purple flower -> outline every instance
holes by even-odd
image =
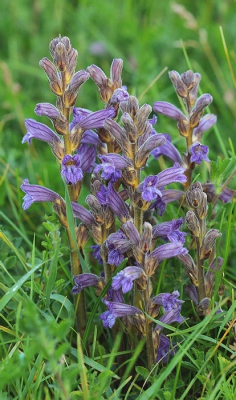
[[[176,107],[170,103],[162,101],[160,101],[154,103],[153,108],[156,113],[159,113],[169,117],[177,121],[181,120],[186,119],[185,115]]]
[[[198,126],[193,130],[193,137],[195,137],[195,138],[194,142],[197,138],[198,141],[200,141],[204,132],[209,129],[216,123],[217,119],[217,117],[213,114],[208,114],[201,118],[201,119]]]
[[[172,242],[179,242],[184,243],[187,233],[179,231],[180,226],[183,224],[183,218],[179,218],[181,219],[175,220],[175,219],[169,222],[166,222],[153,226],[152,231],[153,237],[154,239],[160,237],[164,239],[165,240],[169,239],[168,240]]]
[[[70,129],[75,128],[75,126],[78,130],[80,128],[84,130],[102,128],[104,124],[104,121],[108,118],[112,118],[116,116],[116,111],[114,107],[110,106],[109,108],[102,110],[101,110],[94,112],[90,112],[87,110],[83,110],[83,113],[74,111],[74,119],[71,124]]]
[[[113,302],[109,302],[105,300],[104,301],[108,308],[108,311],[103,312],[100,317],[101,318],[103,322],[103,326],[106,327],[112,328],[114,326],[116,319],[117,318],[130,315],[140,314],[143,312],[137,308],[133,306],[128,305],[121,303]]]
[[[79,181],[81,181],[83,177],[83,173],[89,170],[95,161],[96,153],[94,146],[89,147],[85,144],[81,144],[76,154],[72,156],[73,155],[65,155],[62,161],[61,175],[65,180],[67,184],[75,184]]]
[[[104,180],[108,180],[114,183],[123,176],[121,171],[125,168],[131,165],[131,164],[130,160],[126,159],[126,158],[114,153],[115,154],[111,153],[110,154],[104,155],[99,155],[99,157],[102,162],[102,164],[98,165],[94,170],[95,173],[100,172],[98,171],[103,170],[101,176]]]
[[[167,169],[161,172],[157,175],[147,177],[138,187],[138,189],[142,194],[143,200],[150,201],[155,200],[158,196],[162,197],[162,189],[167,185],[174,182],[179,182],[184,183],[187,179],[184,174],[185,168],[181,167],[178,163],[175,163],[173,167]]]
[[[165,363],[167,363],[169,356],[170,355],[174,355],[175,353],[175,352],[171,347],[170,341],[165,335],[161,333],[160,335],[160,339],[159,346],[157,352],[157,356],[155,360],[157,362],[161,360]]]
[[[71,203],[74,217],[79,219],[90,228],[94,225],[96,225],[96,222],[92,214],[82,206],[81,205],[74,202]]]
[[[112,288],[115,290],[119,290],[121,287],[123,293],[127,293],[128,292],[132,289],[133,285],[133,281],[143,275],[143,269],[138,267],[132,266],[125,268],[116,275],[112,280]]]
[[[185,183],[187,180],[186,175],[185,177],[184,173],[186,169],[178,164],[179,163],[175,163],[173,167],[168,168],[165,170],[159,173],[158,176],[159,180],[158,181],[158,187],[164,187],[169,184],[172,183],[176,182]]]
[[[56,107],[49,103],[40,103],[38,104],[37,104],[34,111],[39,116],[46,116],[52,120],[60,117],[61,115],[59,111]]]
[[[100,265],[103,265],[103,260],[100,253],[100,245],[94,245],[89,247],[92,249],[93,249],[93,254],[92,252],[93,257],[97,260]]]
[[[77,294],[82,291],[85,287],[96,286],[99,281],[100,280],[102,279],[97,276],[98,275],[87,273],[85,273],[75,276],[74,277],[75,286],[72,289],[72,294]]]
[[[130,217],[128,209],[125,203],[121,197],[116,191],[113,186],[109,181],[106,199],[108,205],[116,216],[120,219],[122,223],[125,223]]]
[[[171,311],[173,309],[179,308],[184,301],[178,299],[179,295],[180,295],[178,291],[174,291],[172,294],[168,293],[162,293],[152,298],[152,300],[154,303],[163,307],[165,312]]]
[[[171,258],[176,256],[185,254],[187,253],[187,249],[183,247],[183,243],[179,242],[172,242],[174,243],[170,243],[164,244],[158,247],[147,256],[146,263],[146,268],[152,276],[154,272],[157,267],[163,260]]]
[[[158,176],[156,175],[152,175],[145,178],[145,179],[143,183],[142,190],[142,196],[144,200],[150,202],[153,200],[155,200],[159,195],[161,198],[162,194],[161,191],[157,188],[158,178]]]
[[[120,230],[119,230],[115,233],[110,234],[106,241],[106,245],[108,249],[108,262],[109,264],[113,264],[117,266],[119,266],[124,259],[124,254],[130,249],[131,245],[131,244],[127,239],[124,233]]]
[[[207,156],[209,150],[208,146],[202,145],[201,143],[197,142],[192,145],[191,145],[189,149],[189,153],[191,154],[190,160],[191,162],[195,162],[200,165],[203,160],[209,162],[210,162],[209,158]]]
[[[82,108],[78,108],[74,107],[73,110],[73,119],[70,125],[71,132],[75,125],[81,122],[88,116],[93,112],[87,109]]]
[[[157,159],[162,155],[164,155],[169,158],[175,162],[178,162],[181,166],[184,163],[182,158],[179,152],[175,146],[171,143],[171,139],[170,135],[166,134],[162,134],[166,139],[165,143],[164,144],[160,146],[155,148],[150,154],[151,154]]]
[[[28,142],[29,146],[32,142],[32,139],[37,139],[48,143],[52,146],[54,142],[61,142],[60,138],[48,127],[47,126],[32,119],[26,119],[25,121],[25,125],[27,129],[27,131],[26,135],[22,138],[22,143]]]
[[[37,185],[29,184],[29,183],[28,179],[24,179],[23,184],[22,183],[21,188],[26,194],[23,199],[23,204],[22,206],[24,210],[25,210],[31,206],[34,202],[53,202],[61,198],[57,193],[45,187]]]
[[[180,200],[183,197],[184,193],[183,191],[171,189],[167,189],[169,190],[162,190],[162,197],[158,196],[156,200],[154,202],[150,207],[150,209],[154,209],[156,213],[160,215],[161,216],[163,215],[167,204],[171,202],[176,200]]]
[[[125,90],[121,88],[119,88],[114,91],[112,96],[110,100],[110,103],[115,105],[115,104],[119,103],[123,101],[127,101],[129,98],[129,93]]]
[[[228,189],[230,188],[225,188],[219,196],[219,199],[224,203],[226,203],[232,201],[233,197],[236,195],[236,191],[234,190]]]
[[[191,284],[187,285],[186,284],[184,288],[186,292],[195,305],[198,305],[198,295],[197,290],[195,286]]]
[[[169,325],[175,322],[181,323],[183,322],[185,318],[180,315],[181,304],[180,304],[175,308],[173,308],[166,312],[159,320],[161,322],[165,324]],[[161,331],[165,328],[164,327],[158,324],[157,324],[154,330]]]

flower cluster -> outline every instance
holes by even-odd
[[[203,161],[209,162],[208,147],[201,143],[203,132],[215,125],[216,117],[211,114],[203,115],[205,109],[212,101],[211,95],[207,93],[197,98],[200,75],[189,70],[180,76],[176,71],[170,71],[170,77],[178,95],[185,101],[186,113],[171,104],[159,101],[154,103],[153,108],[148,104],[140,105],[136,97],[129,94],[123,85],[121,76],[123,63],[121,59],[113,59],[109,78],[98,66],[92,65],[85,70],[75,72],[77,53],[67,37],[58,37],[49,44],[53,62],[46,58],[39,61],[48,78],[51,90],[57,97],[56,106],[46,103],[38,104],[35,109],[37,116],[47,116],[54,126],[54,130],[32,119],[25,120],[27,132],[22,141],[30,144],[34,138],[48,143],[58,162],[61,176],[67,186],[75,221],[76,243],[70,233],[67,219],[65,202],[60,195],[47,188],[24,181],[21,189],[26,193],[22,208],[27,209],[33,202],[51,201],[63,227],[67,230],[71,252],[72,273],[75,283],[72,292],[78,300],[77,326],[82,335],[86,324],[84,288],[94,287],[98,296],[110,282],[110,288],[103,298],[103,302],[107,308],[100,316],[104,327],[114,328],[118,323],[117,318],[121,319],[127,330],[133,335],[146,337],[148,366],[159,360],[167,361],[169,355],[175,352],[168,337],[163,334],[163,324],[181,323],[185,320],[180,314],[183,301],[179,299],[179,292],[175,286],[173,292],[153,295],[159,264],[176,256],[181,260],[192,283],[189,289],[198,307],[205,310],[206,298],[210,301],[214,285],[214,274],[221,264],[220,260],[213,259],[207,272],[203,273],[203,261],[210,257],[219,232],[213,229],[206,233],[207,197],[199,183],[191,185],[192,175],[195,166]],[[176,202],[184,208],[186,202],[189,210],[185,218],[191,234],[197,238],[198,253],[200,257],[196,264],[189,254],[185,244],[186,233],[180,230],[184,217],[168,221],[165,210],[170,202]],[[149,118],[153,110],[158,114],[163,114],[177,121],[180,134],[186,138],[186,153],[182,156],[172,143],[169,135],[157,133],[154,128],[157,117]],[[75,107],[78,90],[90,78],[95,82],[104,106],[103,110],[93,111]],[[90,236],[94,240],[93,254],[100,266],[99,274],[90,272],[82,273],[77,250],[83,250]],[[166,156],[173,161],[172,167],[148,175],[148,159]],[[78,203],[85,173],[91,174],[90,194],[86,198],[87,208]],[[158,215],[166,217],[164,223],[157,220]],[[121,264],[125,259],[127,265],[121,269]]]

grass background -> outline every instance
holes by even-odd
[[[209,110],[218,116],[217,129],[205,133],[203,142],[210,147],[210,160],[222,155],[232,156],[236,145],[235,122],[236,115],[235,78],[229,67],[220,29],[222,28],[233,70],[236,71],[236,32],[235,27],[236,1],[231,0],[198,2],[188,1],[83,0],[77,1],[55,0],[1,0],[0,7],[0,222],[2,231],[0,243],[1,257],[1,289],[3,297],[0,301],[2,346],[1,351],[2,366],[0,370],[0,399],[52,399],[103,398],[119,398],[119,392],[111,392],[109,380],[116,379],[113,372],[109,371],[114,359],[114,353],[105,354],[103,347],[96,343],[96,335],[102,335],[98,328],[93,337],[93,357],[87,360],[87,374],[81,361],[79,344],[76,352],[72,354],[70,349],[73,342],[73,299],[64,297],[71,289],[68,261],[68,252],[54,217],[45,218],[45,213],[50,215],[50,206],[46,204],[34,205],[24,213],[21,208],[23,194],[19,188],[23,178],[29,178],[30,182],[47,186],[63,195],[64,190],[54,157],[46,144],[35,141],[32,146],[22,145],[21,140],[25,133],[24,118],[35,118],[33,110],[38,102],[55,102],[55,97],[48,88],[46,76],[37,63],[45,56],[49,58],[49,42],[59,34],[69,37],[73,46],[79,52],[77,69],[85,69],[88,65],[96,64],[108,74],[113,57],[120,57],[124,60],[123,81],[131,94],[135,94],[142,104],[162,100],[179,105],[166,70],[156,82],[155,78],[167,67],[169,71],[174,69],[181,73],[190,68],[202,75],[201,88],[203,93],[211,93],[215,99]],[[192,370],[187,376],[178,358],[162,372],[163,382],[168,371],[170,378],[167,386],[161,383],[146,398],[182,398],[187,381],[192,384],[188,393],[202,393],[203,398],[233,399],[236,384],[233,363],[230,378],[227,374],[229,367],[225,358],[228,350],[217,357],[209,345],[207,333],[207,322],[217,326],[222,335],[223,324],[214,322],[214,315],[196,329],[181,337],[188,342],[180,355],[186,354],[194,340],[198,338],[203,350],[196,346],[195,353],[188,354]],[[222,250],[228,258],[226,277],[231,282],[230,291],[234,293],[236,272],[235,251],[235,210],[228,204],[219,215],[216,228],[224,230]],[[103,107],[92,81],[87,81],[78,95],[77,106],[88,108],[94,111]],[[178,135],[175,123],[160,115],[157,126],[158,132],[168,132],[180,149],[184,150],[184,143]],[[76,383],[79,374],[84,394],[79,393]],[[97,300],[92,294],[88,294],[89,306]],[[90,395],[86,390],[88,380],[90,384]],[[55,256],[55,248],[60,254],[59,260]],[[230,320],[232,312],[228,312],[226,319]],[[130,375],[127,369],[124,380]],[[127,398],[137,398],[138,389],[135,395]],[[235,189],[235,179],[230,187]],[[147,372],[139,370],[139,376]],[[49,123],[41,117],[40,122]],[[214,384],[210,384],[209,373]],[[70,354],[65,361],[64,354]],[[197,384],[194,380],[197,373]]]

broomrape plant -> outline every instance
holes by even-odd
[[[24,181],[21,187],[25,194],[23,205],[24,211],[35,202],[51,202],[61,224],[66,230],[71,251],[71,272],[75,282],[72,292],[75,297],[76,311],[76,325],[79,333],[83,336],[86,326],[86,312],[85,293],[91,285],[99,296],[107,283],[111,282],[109,289],[103,298],[104,310],[100,317],[103,326],[112,330],[114,335],[123,326],[127,339],[124,348],[135,346],[135,340],[146,337],[146,356],[148,368],[160,360],[167,362],[170,355],[174,355],[176,349],[165,334],[164,324],[184,323],[185,317],[181,315],[182,300],[176,286],[177,282],[172,282],[173,293],[156,293],[156,288],[162,286],[162,282],[158,282],[158,266],[165,261],[177,256],[191,282],[186,287],[186,291],[196,307],[199,316],[203,317],[211,311],[214,294],[215,276],[220,271],[223,261],[221,257],[216,256],[215,244],[221,233],[215,229],[207,230],[208,202],[214,207],[217,199],[226,202],[230,201],[235,193],[225,186],[218,193],[212,182],[200,183],[193,180],[195,168],[203,162],[209,163],[208,147],[202,143],[203,134],[216,123],[216,115],[203,113],[213,99],[209,93],[198,97],[200,74],[189,71],[180,74],[175,71],[168,73],[173,85],[184,106],[182,111],[170,103],[158,101],[152,107],[147,104],[140,105],[137,98],[129,94],[126,87],[122,85],[122,59],[113,59],[109,78],[97,65],[91,65],[85,70],[75,72],[77,55],[68,38],[60,36],[50,42],[50,51],[53,61],[43,57],[40,63],[48,78],[51,91],[56,95],[56,105],[45,103],[36,104],[35,113],[39,116],[47,116],[52,122],[54,129],[30,118],[25,121],[27,132],[22,141],[30,144],[34,138],[48,143],[58,163],[58,172],[67,186],[74,217],[75,237],[69,228],[65,201],[59,194],[47,188]],[[101,110],[93,111],[75,107],[79,89],[88,79],[92,79],[97,86],[103,106]],[[174,145],[169,135],[157,133],[155,126],[158,114],[162,114],[176,121],[179,133],[186,141],[186,149],[182,156]],[[86,258],[85,245],[90,237],[94,238],[93,255],[100,266],[99,274],[95,274],[92,265],[90,273],[83,273],[78,251]],[[163,156],[173,165],[161,171],[155,171],[155,175],[149,174],[149,160]],[[90,174],[90,194],[86,197],[87,208],[80,204],[80,194],[85,174]],[[168,204],[173,202],[178,205],[181,217],[168,220]],[[187,233],[181,230],[185,220],[192,239],[185,243]],[[117,273],[117,269],[125,259],[127,265]]]

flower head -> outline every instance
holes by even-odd
[[[179,308],[184,301],[178,299],[179,295],[180,295],[178,291],[177,290],[171,293],[161,293],[153,298],[152,299],[152,300],[154,303],[163,307],[165,312],[171,311],[173,309]]]
[[[108,307],[108,311],[103,312],[100,317],[101,318],[103,322],[103,326],[106,327],[112,328],[115,324],[116,318],[131,315],[139,314],[143,313],[137,308],[133,306],[127,305],[123,303],[111,302],[104,300],[104,302],[107,306]]]
[[[81,181],[83,177],[83,173],[88,171],[91,167],[95,161],[96,153],[94,146],[89,147],[89,146],[85,144],[81,144],[76,154],[74,155],[65,155],[62,161],[61,175],[65,180],[67,184],[75,184],[79,181]]]

